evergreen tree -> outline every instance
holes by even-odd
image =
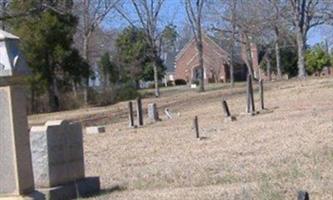
[[[104,89],[110,84],[108,83],[115,84],[118,80],[119,76],[118,74],[118,70],[116,69],[116,65],[110,60],[110,56],[108,52],[107,52],[103,54],[99,62],[99,66],[101,77],[102,75],[102,80]]]
[[[305,55],[306,65],[306,69],[307,73],[312,74],[316,72],[321,72],[324,67],[330,66],[330,56],[328,52],[327,53],[324,47],[320,45],[317,45],[311,49],[307,50],[306,54]]]
[[[59,110],[59,91],[61,86],[69,81],[79,84],[82,77],[87,77],[89,74],[89,67],[79,55],[78,51],[72,48],[73,36],[76,30],[77,20],[69,11],[73,3],[69,0],[63,1],[46,1],[54,8],[61,8],[67,12],[57,12],[57,9],[45,9],[41,12],[34,13],[24,18],[16,18],[10,21],[16,35],[20,36],[21,40],[22,48],[29,64],[33,72],[32,82],[31,83],[32,89],[36,89],[36,87],[42,88],[47,91],[49,98],[49,104],[51,111],[55,111]],[[28,0],[24,1],[18,0],[14,0],[10,8],[12,12],[24,12],[40,5],[40,1],[34,0]]]
[[[153,64],[157,63],[157,67],[158,75],[160,79],[163,75],[165,68],[162,63],[161,59],[157,62],[154,59],[149,52],[151,52],[151,47],[145,38],[145,33],[142,29],[130,27],[123,30],[118,37],[116,43],[117,51],[117,55],[118,61],[121,66],[121,76],[123,81],[127,81],[134,80],[137,84],[139,80],[154,80],[154,73]]]

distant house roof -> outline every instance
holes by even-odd
[[[222,41],[221,43],[223,44],[218,44],[215,40],[208,35],[207,34],[203,34],[204,39],[205,38],[221,52],[223,52],[223,56],[227,56],[230,57],[231,51],[230,49],[225,49],[221,46],[227,46],[229,45],[224,45]],[[176,61],[182,57],[187,50],[191,45],[191,44],[195,42],[195,38],[193,38],[187,42],[184,47],[180,50],[176,56],[175,61]],[[234,63],[236,63],[240,64],[244,63],[242,59],[241,60],[240,48],[234,47],[232,50],[234,54]]]

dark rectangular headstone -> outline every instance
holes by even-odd
[[[297,200],[309,200],[309,196],[308,192],[304,191],[300,191],[298,192],[298,196]]]
[[[228,105],[225,99],[223,99],[222,102],[222,104],[224,112],[225,117],[230,117],[231,116]]]
[[[130,102],[128,102],[129,116],[129,125],[130,129],[132,127],[134,127],[134,119],[133,108],[133,104],[130,100]]]
[[[198,122],[198,118],[196,115],[193,121],[193,126],[195,130],[196,136],[196,138],[200,138],[199,131]]]
[[[139,96],[136,100],[137,110],[137,118],[138,126],[143,126],[143,115],[142,106],[142,102],[140,97]]]

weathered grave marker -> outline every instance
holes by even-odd
[[[309,200],[309,196],[308,192],[304,191],[300,191],[298,192],[298,196],[297,200]]]
[[[139,96],[136,100],[137,112],[137,120],[138,126],[143,126],[143,115],[142,106],[142,102],[140,97]]]
[[[0,196],[4,196],[10,199],[15,197],[19,198],[23,195],[27,195],[34,191],[34,184],[31,158],[26,109],[26,98],[24,94],[24,89],[18,85],[22,85],[24,77],[29,74],[29,69],[19,49],[19,38],[7,32],[0,30],[0,82],[0,108],[1,112],[0,123]]]
[[[255,108],[253,92],[252,80],[252,76],[250,73],[247,77],[247,107],[246,112],[248,113],[255,114]]]
[[[173,118],[171,113],[168,108],[165,108],[165,112],[164,110],[166,116],[167,116],[168,119],[172,119]]]
[[[100,189],[100,184],[99,177],[93,177],[85,178],[84,163],[83,138],[81,124],[79,123],[75,123],[71,124],[66,121],[58,121],[49,121],[43,126],[36,126],[32,127],[30,133],[31,151],[32,161],[35,183],[37,190],[47,197],[46,199],[72,199],[97,193]]]
[[[129,115],[129,127],[131,128],[135,127],[134,122],[134,117],[133,108],[133,104],[130,100],[128,103]]]
[[[193,121],[193,127],[195,131],[196,135],[196,138],[200,139],[199,131],[198,118],[196,115]]]
[[[148,118],[152,121],[154,122],[159,121],[159,116],[156,104],[154,103],[150,103],[152,104],[148,104]]]
[[[86,133],[89,134],[96,134],[105,133],[106,131],[106,127],[104,126],[89,126],[91,127],[86,127]]]
[[[261,109],[264,110],[265,109],[264,104],[264,91],[263,82],[262,78],[259,82],[259,89],[260,97]]]
[[[227,103],[225,99],[222,100],[222,105],[224,113],[224,120],[225,122],[229,121],[233,121],[237,119],[233,116],[232,117]]]
[[[224,113],[224,115],[226,118],[231,116],[228,105],[225,99],[223,99],[222,102],[223,109]]]

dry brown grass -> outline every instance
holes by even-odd
[[[65,117],[71,116],[73,121],[78,116],[89,115],[94,123],[107,123],[107,133],[99,135],[84,135],[86,171],[87,176],[100,176],[105,193],[94,198],[99,199],[159,199],[169,200],[174,199],[184,200],[197,199],[296,199],[296,194],[299,189],[307,190],[310,194],[310,199],[333,199],[333,79],[315,79],[305,81],[291,81],[280,83],[269,83],[265,95],[266,107],[274,112],[254,116],[238,115],[245,111],[245,98],[243,85],[239,85],[235,90],[224,89],[199,94],[194,92],[184,92],[173,94],[157,99],[145,99],[145,103],[156,101],[161,108],[168,107],[175,112],[180,112],[181,116],[168,121],[161,112],[163,120],[155,124],[148,124],[141,128],[135,129],[127,129],[126,103],[122,103],[106,108],[93,108],[84,112],[76,111],[63,114],[36,116],[30,117],[31,123],[36,123],[42,119]],[[223,114],[221,106],[221,96],[226,97],[232,114],[237,114],[237,121],[227,123],[223,122]],[[196,140],[194,132],[191,128],[193,118],[197,114],[199,118],[201,135],[208,138],[204,140]],[[98,116],[112,116],[113,120],[99,120]],[[116,186],[121,186],[123,190],[119,191],[107,192]]]

